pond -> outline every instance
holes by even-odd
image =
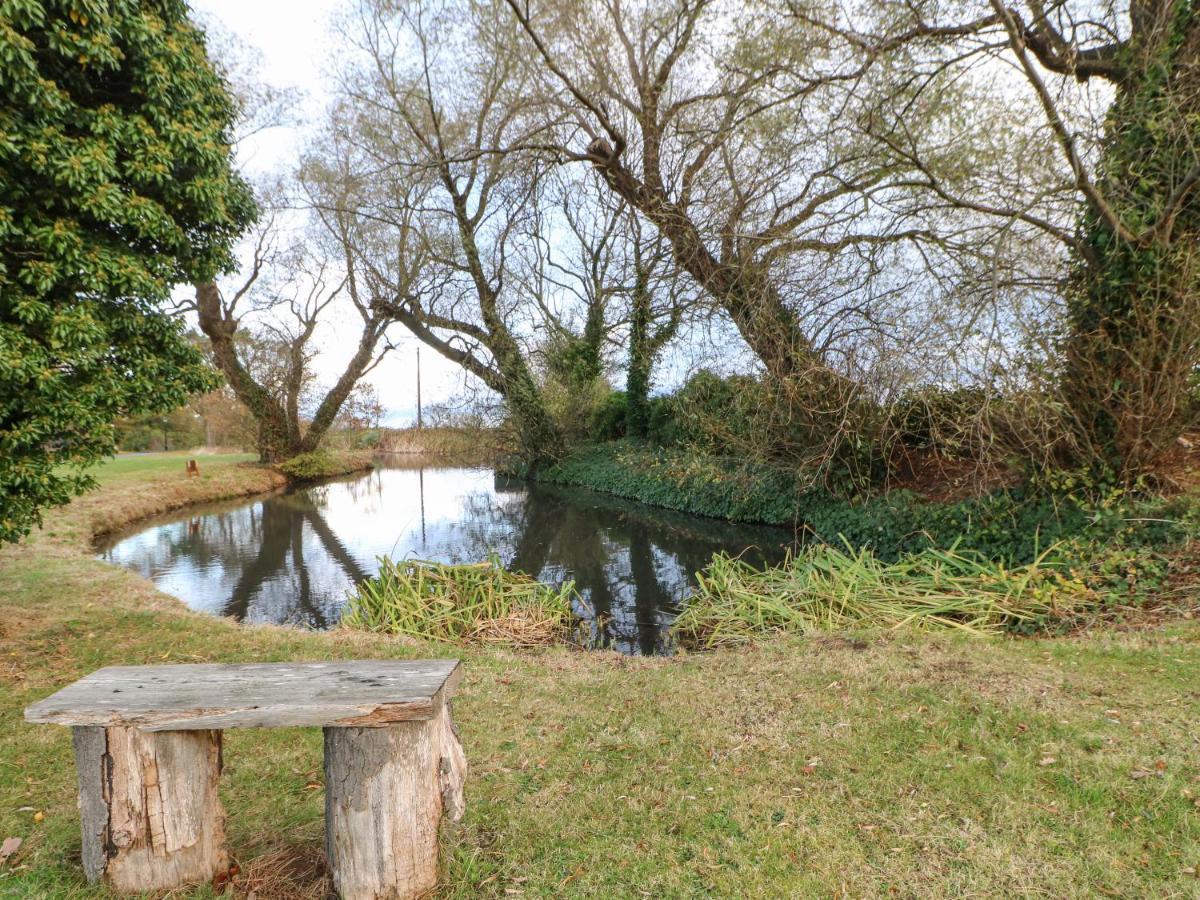
[[[384,458],[371,473],[286,492],[189,509],[184,513],[142,522],[130,530],[112,535],[100,548],[102,558],[141,573],[194,609],[253,623],[275,623],[322,629],[335,626],[352,585],[376,573],[379,555],[454,563],[478,562],[495,553],[504,565],[552,584],[572,579],[586,603],[578,611],[586,619],[589,645],[632,654],[670,653],[669,627],[695,583],[694,576],[718,550],[739,554],[756,563],[779,561],[794,541],[790,530],[736,524],[657,509],[595,492],[505,479],[488,468],[434,465],[409,458]]]

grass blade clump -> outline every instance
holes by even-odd
[[[951,550],[928,550],[885,564],[869,551],[817,545],[807,548],[778,566],[761,568],[721,553],[698,576],[699,586],[674,625],[674,633],[684,646],[712,648],[739,644],[770,633],[795,633],[868,627],[954,628],[977,633],[993,633],[1004,629],[1033,630],[1068,617],[1096,597],[1085,584],[1046,562],[1046,553],[1029,565],[1011,568]]]
[[[544,584],[529,576],[507,571],[494,557],[484,563],[455,565],[419,560],[395,561],[381,556],[379,574],[361,583],[350,597],[341,622],[348,627],[431,640],[459,643],[504,643],[522,647],[539,646],[567,639],[575,618],[572,605],[578,596],[571,581],[558,587]]]

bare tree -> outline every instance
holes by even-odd
[[[518,243],[539,200],[543,167],[536,158],[490,151],[524,141],[528,124],[522,99],[528,84],[518,65],[512,24],[499,8],[485,3],[463,5],[464,17],[451,15],[455,10],[437,2],[379,2],[363,0],[347,30],[365,62],[344,76],[331,141],[309,164],[336,195],[315,199],[344,249],[354,290],[365,291],[423,342],[476,377],[504,399],[517,424],[522,445],[531,460],[556,455],[562,444],[529,360],[536,324],[515,272]],[[408,277],[414,256],[425,259],[428,268],[421,280]]]
[[[909,202],[913,168],[886,152],[858,121],[886,86],[840,70],[828,51],[828,35],[818,27],[800,29],[779,3],[746,4],[721,0],[660,0],[631,4],[610,0],[584,5],[551,0],[506,0],[541,62],[541,88],[552,110],[566,113],[540,143],[545,153],[590,165],[613,191],[653,225],[670,245],[675,264],[719,304],[768,373],[779,424],[817,469],[836,458],[860,470],[877,451],[884,417],[876,384],[891,355],[900,355],[911,342],[911,332],[893,325],[914,321],[947,286],[936,277],[926,279],[922,298],[891,271],[929,269],[947,241],[932,230],[922,208]]]
[[[507,0],[561,89],[557,101],[572,110],[571,130],[560,129],[557,151],[562,157],[591,163],[619,195],[646,216],[670,242],[678,263],[720,302],[770,373],[782,378],[813,367],[828,368],[810,336],[817,312],[803,307],[803,298],[786,296],[787,271],[798,259],[895,242],[921,240],[925,232],[867,216],[872,199],[884,196],[900,173],[880,163],[869,146],[856,143],[854,129],[837,129],[830,115],[849,100],[807,64],[815,46],[802,35],[784,42],[778,38],[779,21],[767,4],[751,11],[716,2],[673,0],[627,6],[613,0],[586,7],[542,3],[540,20],[521,0]],[[579,133],[586,147],[572,142]]]
[[[391,346],[384,342],[385,333],[394,320],[384,307],[362,302],[326,259],[311,256],[301,247],[282,254],[275,246],[276,232],[270,219],[258,232],[249,268],[239,284],[226,293],[214,282],[197,285],[194,303],[185,306],[196,313],[200,327],[209,340],[214,361],[241,402],[248,408],[258,424],[258,450],[263,461],[276,461],[317,448],[359,380],[377,366]],[[355,350],[332,386],[312,402],[311,417],[304,421],[305,396],[313,387],[314,336],[321,321],[348,305],[356,311],[362,324]],[[252,312],[258,332],[245,341],[244,315]],[[264,361],[263,344],[274,358]]]
[[[792,2],[792,13],[808,29],[819,27],[842,41],[839,50],[853,72],[881,71],[897,86],[898,102],[879,107],[869,129],[884,147],[918,173],[912,182],[949,217],[973,216],[994,232],[1028,239],[1031,260],[1040,257],[1062,303],[1047,349],[1052,380],[1046,387],[1060,414],[1048,418],[1049,431],[1026,438],[1040,461],[1114,471],[1129,479],[1148,469],[1197,414],[1187,395],[1188,381],[1200,361],[1200,275],[1195,252],[1200,234],[1200,143],[1193,124],[1200,108],[1200,16],[1191,5],[1159,0],[1099,4],[1078,0],[1032,0],[1010,7],[996,0],[981,0],[949,10],[942,3],[914,2],[873,14],[865,7],[834,16]],[[960,145],[953,153],[909,128],[916,110],[933,110],[944,126],[960,125]],[[1009,109],[969,127],[961,110],[985,111],[989,103]],[[949,106],[966,85],[971,95],[970,105]]]
[[[648,228],[635,212],[628,213],[630,236],[627,263],[631,280],[627,282],[628,312],[628,356],[626,366],[627,428],[632,436],[645,436],[650,422],[649,400],[655,365],[666,347],[678,334],[683,325],[704,311],[698,300],[699,291],[687,276],[676,268],[666,240]]]

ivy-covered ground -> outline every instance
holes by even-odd
[[[532,652],[461,650],[349,632],[313,634],[272,627],[248,628],[192,613],[138,577],[96,561],[85,551],[91,531],[161,509],[164,492],[180,503],[262,488],[265,470],[209,460],[199,481],[147,461],[101,476],[101,490],[56,513],[31,543],[0,553],[0,838],[21,838],[21,848],[0,865],[0,897],[104,897],[82,880],[73,765],[67,729],[24,724],[21,709],[79,676],[107,664],[459,655],[467,670],[455,711],[471,766],[466,820],[444,835],[443,897],[1117,896],[1194,896],[1200,870],[1200,623],[1184,618],[1135,630],[1096,630],[1056,639],[982,638],[879,632],[765,640],[740,650],[646,660],[557,648]],[[234,895],[267,898],[322,896],[320,732],[313,730],[246,730],[227,734],[223,794],[238,871]],[[203,885],[181,896],[212,896]]]
[[[1189,604],[1189,594],[1200,594],[1195,548],[1200,537],[1200,453],[1183,460],[1172,477],[1179,489],[1172,496],[1136,495],[1128,492],[1050,493],[1011,483],[990,492],[934,501],[905,487],[849,500],[811,486],[796,470],[676,447],[664,447],[627,439],[582,446],[536,477],[554,483],[585,487],[654,505],[717,518],[792,526],[807,542],[866,552],[884,564],[943,550],[1007,568],[1032,564],[1057,570],[1088,585],[1096,598],[1091,613],[1112,618],[1124,618],[1129,610],[1161,609]],[[1037,627],[1074,628],[1076,615]]]
[[[537,474],[537,478],[554,483],[581,486],[662,507],[723,519],[795,526],[817,541],[870,548],[885,560],[931,547],[971,549],[990,559],[1025,563],[1053,544],[1068,541],[1161,547],[1185,539],[1200,530],[1200,513],[1195,494],[1184,492],[1171,499],[1131,499],[1115,494],[1080,499],[1067,494],[1034,493],[1019,485],[952,500],[931,501],[903,487],[852,501],[812,487],[798,470],[693,451],[683,447],[663,447],[627,439],[581,446],[557,464]],[[1190,473],[1200,488],[1200,472]]]

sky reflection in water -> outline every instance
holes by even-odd
[[[268,497],[196,508],[185,516],[163,517],[116,536],[103,549],[102,558],[143,574],[194,609],[256,623],[292,624],[321,629],[335,625],[351,585],[375,573],[379,555],[453,562],[478,562],[494,552],[506,566],[554,583],[572,578],[597,617],[590,623],[593,643],[636,655],[668,652],[666,631],[694,582],[693,575],[718,550],[744,554],[755,562],[780,560],[793,538],[783,529],[738,525],[651,508],[590,491],[510,481],[495,475],[491,469],[435,467],[409,460],[392,460],[370,474]]]

